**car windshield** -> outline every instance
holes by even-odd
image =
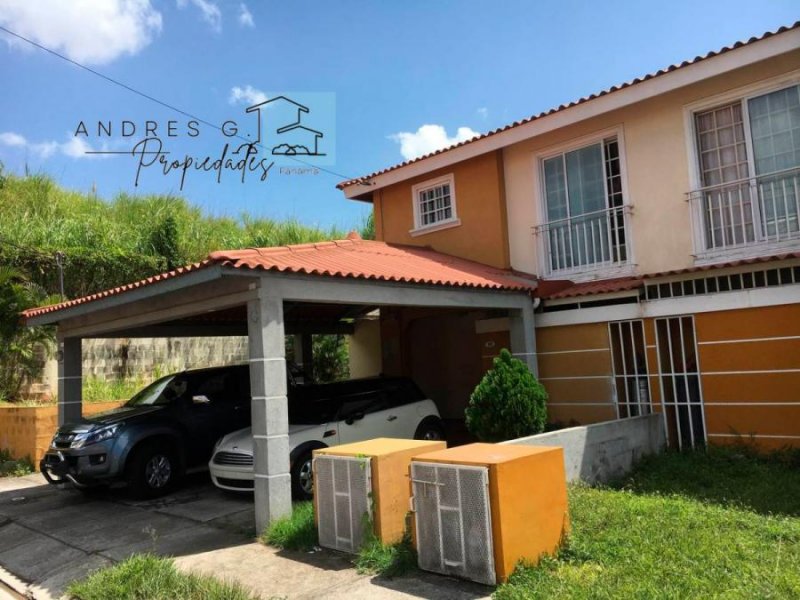
[[[187,387],[187,383],[186,379],[175,375],[170,375],[152,383],[136,394],[125,405],[129,407],[156,405],[163,405],[167,404],[184,393]]]

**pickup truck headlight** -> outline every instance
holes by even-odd
[[[71,448],[77,449],[113,438],[119,430],[120,424],[114,424],[95,430],[89,432],[76,435],[71,444]]]

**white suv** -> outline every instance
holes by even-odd
[[[295,499],[311,499],[312,493],[311,458],[314,449],[381,437],[436,440],[445,439],[442,423],[435,403],[426,397],[410,379],[381,377],[326,384],[291,386],[289,390],[289,438],[292,491]],[[253,441],[251,429],[247,428],[229,434],[220,439],[215,448],[209,467],[213,483],[219,488],[238,491],[253,489]]]

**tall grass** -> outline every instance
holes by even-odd
[[[243,214],[237,217],[212,216],[182,197],[163,195],[132,196],[122,193],[109,200],[62,188],[46,175],[17,176],[3,172],[0,165],[0,263],[12,264],[25,269],[34,280],[45,285],[50,293],[58,292],[54,253],[59,250],[66,255],[67,296],[82,295],[148,276],[176,264],[185,264],[203,259],[210,251],[251,247],[266,247],[345,238],[347,231],[334,226],[308,225],[293,219],[280,221]],[[366,218],[360,228],[367,237],[374,235],[372,222]]]

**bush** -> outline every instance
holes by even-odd
[[[523,362],[513,357],[508,350],[503,349],[498,357],[494,358],[493,367],[484,376],[471,395],[469,405],[466,410],[466,425],[470,432],[482,441],[495,442],[536,434],[544,430],[547,415],[545,403],[547,399],[547,392]]]

